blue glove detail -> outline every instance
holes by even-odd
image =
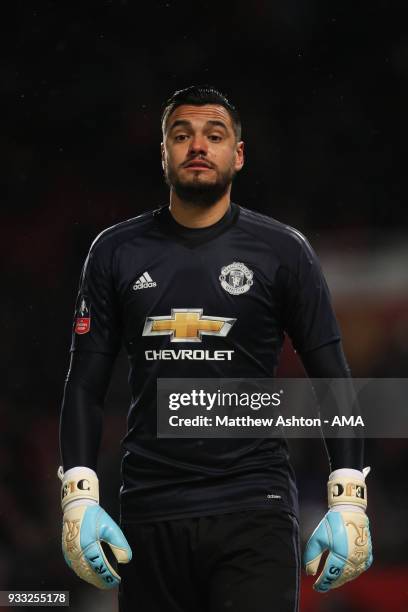
[[[314,585],[314,589],[319,592],[324,592],[337,587],[355,578],[370,567],[373,561],[371,539],[368,518],[364,512],[342,511],[336,511],[332,510],[327,513],[310,537],[305,550],[304,559],[307,574],[316,575],[323,552],[330,551],[321,573]]]
[[[75,571],[79,577],[102,589],[108,589],[115,588],[120,582],[120,577],[110,564],[101,546],[102,541],[107,543],[111,548],[118,562],[123,563],[129,562],[132,557],[132,551],[121,529],[105,511],[98,505],[82,505],[68,508],[64,514],[62,544],[64,557],[69,567]]]

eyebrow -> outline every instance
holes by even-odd
[[[191,122],[187,120],[183,120],[179,119],[180,120],[177,120],[170,126],[169,131],[170,131],[180,126],[185,127],[191,127]],[[210,125],[223,128],[224,130],[228,132],[228,129],[225,123],[219,120],[207,120],[206,125],[210,124]]]

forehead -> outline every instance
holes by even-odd
[[[207,104],[200,106],[184,104],[177,107],[169,116],[167,122],[167,129],[171,128],[175,121],[182,120],[188,121],[194,124],[203,124],[209,121],[222,121],[228,128],[233,129],[232,121],[229,113],[226,108],[220,105],[211,104]]]

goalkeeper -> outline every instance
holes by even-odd
[[[245,161],[239,114],[227,98],[213,88],[193,86],[175,93],[165,105],[162,117],[162,164],[170,195],[168,204],[105,230],[93,242],[82,272],[73,327],[70,366],[65,386],[60,427],[63,528],[62,547],[66,562],[79,577],[100,589],[119,587],[120,612],[250,612],[268,609],[291,612],[299,607],[300,560],[297,487],[285,439],[157,439],[156,378],[274,378],[284,338],[287,333],[311,378],[350,378],[329,293],[317,256],[299,231],[230,201],[231,184]],[[307,573],[318,574],[314,589],[327,592],[359,576],[372,562],[362,439],[326,438],[329,459],[328,510],[309,539],[304,557]],[[99,505],[97,461],[102,429],[104,400],[116,357],[122,345],[129,357],[131,397],[127,433],[122,442],[123,457],[119,525]],[[343,405],[353,410],[351,384],[344,384]],[[330,417],[334,402],[321,402],[322,417]],[[103,548],[109,545],[119,565],[114,568]],[[326,550],[329,554],[320,573],[319,564]],[[319,400],[328,394],[316,385]]]

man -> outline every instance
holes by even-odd
[[[119,585],[120,610],[151,612],[292,611],[298,609],[300,567],[297,492],[286,443],[283,439],[156,439],[156,378],[272,378],[275,372],[286,331],[311,377],[350,377],[341,346],[339,331],[319,262],[307,241],[297,230],[230,202],[232,180],[245,161],[239,113],[222,94],[210,87],[192,87],[176,92],[166,104],[162,118],[162,163],[171,203],[105,230],[93,242],[81,276],[71,350],[71,363],[64,394],[60,431],[62,462],[63,549],[67,563],[84,579],[103,589]],[[329,478],[329,511],[311,537],[306,550],[306,570],[315,575],[324,550],[331,552],[314,588],[323,592],[354,578],[371,564],[362,444],[359,439],[326,439],[332,473]],[[99,505],[96,465],[102,426],[102,406],[114,362],[122,341],[129,356],[132,397],[123,449],[121,501],[121,530]],[[108,542],[121,566],[116,574],[99,542]]]

